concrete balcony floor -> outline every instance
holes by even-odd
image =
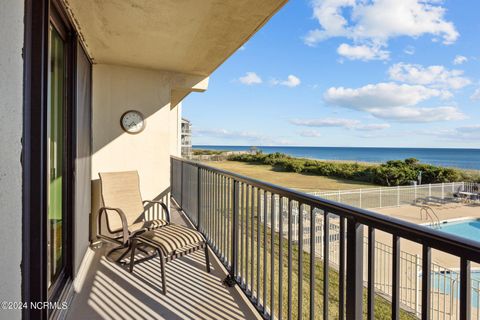
[[[247,299],[243,295],[238,287],[230,288],[221,284],[227,273],[214,254],[210,250],[211,273],[206,273],[203,249],[166,264],[167,284],[167,295],[163,294],[161,287],[161,278],[159,258],[155,258],[140,264],[136,265],[133,274],[129,273],[126,267],[112,263],[105,259],[104,254],[111,246],[104,245],[99,248],[89,248],[82,269],[74,283],[75,295],[67,315],[67,319],[172,319],[261,319]],[[174,223],[190,226],[188,222],[176,208],[172,208],[171,216]]]

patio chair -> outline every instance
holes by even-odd
[[[170,214],[167,206],[162,201],[143,200],[140,193],[139,176],[137,171],[130,171],[126,172],[119,172],[99,173],[101,185],[101,197],[104,205],[99,209],[98,214],[97,237],[103,240],[117,245],[106,254],[107,259],[114,252],[121,249],[127,249],[115,262],[121,263],[122,259],[127,255],[130,250],[132,239],[143,232],[156,229],[170,224]],[[164,217],[157,216],[155,219],[146,220],[146,212],[151,208],[159,215],[163,213]],[[104,233],[102,229],[102,219],[105,214],[105,217],[108,233]]]

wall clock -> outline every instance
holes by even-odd
[[[145,127],[145,121],[144,117],[142,113],[136,110],[129,110],[124,113],[121,117],[120,122],[122,129],[126,132],[130,134],[137,134],[143,131]]]

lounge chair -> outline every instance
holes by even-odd
[[[130,250],[131,240],[135,237],[147,231],[157,229],[170,224],[170,214],[167,206],[162,201],[143,200],[140,193],[139,176],[137,171],[130,171],[126,172],[119,172],[99,173],[101,184],[101,193],[103,204],[98,213],[97,237],[105,241],[118,244],[106,254],[107,258],[114,252],[121,249],[128,249],[115,261],[120,263]],[[104,233],[102,229],[103,217],[105,217],[108,233]],[[151,209],[157,216],[153,219],[147,219],[148,213]]]
[[[132,239],[130,265],[130,272],[132,273],[134,269],[134,265],[150,259],[156,255],[146,255],[148,256],[135,260],[135,253],[136,249],[142,249],[141,246],[153,248],[160,258],[160,268],[162,279],[162,290],[165,295],[167,292],[167,285],[165,267],[166,263],[175,259],[202,249],[204,250],[206,267],[206,271],[210,274],[210,267],[208,249],[207,243],[201,233],[193,229],[179,225],[172,224],[155,230],[148,231]],[[145,253],[147,251],[141,250]]]

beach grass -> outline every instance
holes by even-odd
[[[364,182],[321,176],[310,174],[290,172],[282,171],[270,165],[233,161],[209,161],[204,164],[236,173],[260,180],[305,192],[340,190],[379,187],[376,185]]]

